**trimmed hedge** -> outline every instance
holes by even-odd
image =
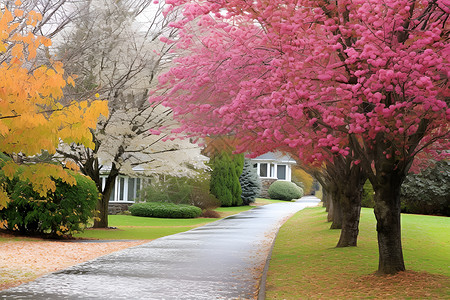
[[[159,202],[144,202],[142,203],[136,203],[130,206],[129,210],[133,216],[149,217],[168,218],[195,218],[199,217],[202,213],[201,209],[195,206],[188,205],[182,204],[178,205],[173,203]]]
[[[407,213],[450,216],[450,161],[439,161],[432,167],[428,168],[417,174],[409,174],[406,178],[402,185],[401,192],[401,212]]]
[[[19,181],[16,177],[11,181],[2,176],[1,180],[7,183],[7,191],[11,200],[5,209],[0,210],[0,219],[7,221],[6,228],[9,230],[15,230],[19,231],[23,234],[32,234],[56,236],[67,235],[83,230],[85,225],[92,219],[99,195],[95,183],[89,178],[83,175],[68,171],[75,179],[77,184],[72,186],[60,180],[55,180],[56,186],[55,192],[49,192],[46,197],[41,197],[38,193],[34,191],[31,185],[27,182]]]
[[[401,212],[415,214],[439,215],[450,216],[450,161],[439,161],[432,167],[424,170],[418,174],[409,174],[403,183],[401,189]],[[374,199],[374,192],[371,184],[368,179],[364,186],[362,201],[362,207],[367,207],[372,208],[375,206]]]
[[[282,200],[289,201],[300,198],[303,196],[303,189],[298,186],[295,184],[289,181],[274,181],[270,186],[268,190],[269,197],[272,199]]]

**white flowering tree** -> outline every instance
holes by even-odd
[[[171,130],[177,126],[172,118],[171,110],[157,103],[149,104],[148,99],[148,91],[154,84],[156,76],[170,59],[169,52],[171,46],[161,42],[159,38],[161,34],[172,36],[174,29],[167,26],[171,19],[163,17],[161,5],[142,1],[120,1],[92,0],[77,8],[83,13],[70,28],[61,34],[57,55],[67,64],[68,71],[78,75],[75,88],[68,91],[69,97],[76,98],[88,97],[97,94],[100,98],[108,100],[110,113],[108,118],[100,119],[96,130],[92,130],[95,149],[90,149],[74,144],[61,146],[58,152],[60,159],[72,159],[84,174],[88,175],[95,181],[102,196],[96,209],[100,212],[93,227],[102,228],[108,227],[108,204],[115,180],[119,174],[133,175],[133,167],[139,166],[146,175],[158,174],[189,175],[199,168],[205,168],[203,162],[206,158],[200,154],[200,148],[188,140],[170,139]],[[104,184],[100,176],[106,169],[109,173]]]

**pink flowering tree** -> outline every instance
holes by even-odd
[[[276,147],[288,147],[304,159],[313,162],[332,161],[337,157],[345,157],[350,166],[359,166],[372,183],[375,192],[377,227],[379,250],[379,274],[391,274],[405,270],[401,241],[400,214],[400,187],[417,154],[437,144],[443,149],[449,149],[449,126],[450,116],[448,83],[450,50],[448,40],[450,4],[448,0],[344,0],[340,1],[268,0],[224,0],[208,1],[167,0],[167,12],[177,7],[183,9],[184,17],[171,25],[180,29],[178,39],[174,41],[179,55],[170,71],[160,77],[160,90],[151,101],[163,99],[183,125],[180,129],[193,135],[218,135],[231,133],[244,141],[250,139],[260,144],[259,151]],[[311,146],[317,151],[305,152]]]

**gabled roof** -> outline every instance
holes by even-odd
[[[296,164],[296,161],[289,156],[288,154],[284,154],[280,152],[268,152],[266,153],[261,155],[255,158],[251,159],[254,162],[273,162],[287,164]]]

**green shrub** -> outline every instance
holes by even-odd
[[[374,191],[372,185],[369,180],[366,180],[366,181],[363,187],[363,191],[361,205],[363,207],[374,208],[375,204],[374,199]]]
[[[17,230],[24,234],[33,234],[57,236],[62,235],[68,235],[82,230],[88,222],[92,219],[99,195],[95,183],[87,177],[78,173],[70,172],[75,178],[77,184],[72,186],[60,180],[55,180],[56,186],[55,192],[49,192],[46,197],[42,197],[32,189],[32,185],[27,182],[20,181],[15,178],[11,181],[3,177],[1,180],[8,183],[7,188],[7,192],[11,200],[8,204],[6,208],[0,211],[0,219],[7,221],[7,230]]]
[[[420,174],[409,174],[402,185],[401,192],[401,208],[402,212],[407,213],[421,214],[440,215],[450,216],[450,161],[441,161],[436,163],[434,167],[423,170]]]
[[[212,210],[211,210],[208,209],[203,211],[201,217],[206,218],[219,218],[221,217],[219,212]]]
[[[244,158],[243,154],[233,155],[226,152],[224,152],[215,155],[211,160],[212,171],[210,185],[210,192],[221,202],[221,206],[239,206],[243,204],[241,196],[242,190],[240,185],[239,178],[243,170]]]
[[[244,205],[248,205],[251,203],[255,202],[255,198],[258,197],[261,191],[261,180],[252,164],[249,160],[245,160],[242,173],[239,178],[240,183],[242,191],[241,197]]]
[[[142,203],[136,203],[130,206],[129,210],[133,216],[149,217],[168,218],[194,218],[198,217],[202,214],[202,210],[198,207],[184,204],[179,204],[160,202],[144,202]]]
[[[204,210],[211,210],[221,206],[221,202],[214,196],[210,193],[209,188],[209,180],[204,179],[196,181],[192,188],[190,196],[190,204],[198,207]]]
[[[148,185],[141,191],[144,200],[148,202],[165,202],[179,204],[190,204],[190,195],[192,188],[189,178],[185,177],[167,177],[163,179],[152,183]]]
[[[270,186],[268,190],[269,197],[272,199],[282,200],[289,201],[300,198],[303,196],[303,191],[300,187],[293,183],[289,181],[274,181]]]
[[[209,193],[209,177],[204,174],[200,174],[199,176],[194,178],[184,177],[165,177],[167,178],[150,184],[141,191],[142,198],[147,202],[165,202],[177,204],[187,204],[196,206],[202,209],[213,209],[219,207],[221,204],[219,200]]]

